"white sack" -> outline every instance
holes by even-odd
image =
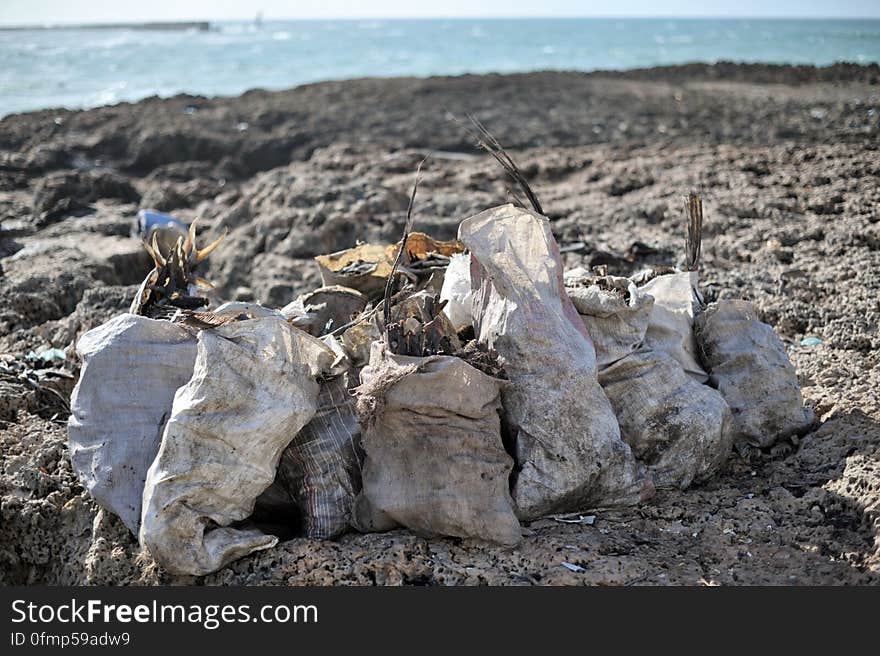
[[[335,357],[325,345],[275,316],[235,323],[199,333],[197,358],[191,380],[178,390],[157,457],[148,472],[144,492],[140,541],[157,561],[172,573],[205,575],[246,554],[275,545],[278,539],[255,530],[240,530],[228,526],[251,515],[256,498],[272,483],[282,451],[315,413],[319,387],[315,377],[328,368]]]
[[[698,290],[698,271],[667,273],[655,277],[641,287],[641,291],[654,297],[655,301],[649,322],[646,337],[646,346],[654,350],[666,353],[681,364],[686,373],[699,382],[704,383],[708,381],[708,375],[700,363],[696,342],[694,336],[694,320],[701,303]]]
[[[82,361],[81,373],[71,399],[71,415],[68,421],[68,433],[71,462],[82,484],[99,505],[119,516],[125,525],[137,536],[140,522],[142,495],[147,471],[158,450],[164,425],[170,414],[175,391],[191,377],[196,354],[196,337],[179,325],[130,314],[123,314],[85,333],[77,343],[77,352]]]
[[[448,301],[443,310],[456,330],[460,330],[473,324],[473,292],[471,288],[470,267],[470,254],[453,254],[446,270],[439,299]]]
[[[796,372],[788,357],[784,345],[771,326],[759,321],[753,304],[740,300],[723,300],[711,304],[697,317],[696,335],[705,361],[711,372],[710,382],[716,387],[732,409],[735,439],[760,447],[769,447],[778,440],[807,430],[812,422],[812,411],[804,406]]]
[[[637,503],[653,494],[653,486],[621,437],[612,407],[598,384],[596,356],[592,341],[564,289],[560,254],[546,218],[509,204],[483,212],[462,222],[458,237],[471,251],[475,328],[478,339],[500,353],[511,385],[505,387],[502,398],[506,418],[515,436],[515,452],[518,469],[513,494],[521,518],[530,519],[555,512],[574,511],[594,507]]]

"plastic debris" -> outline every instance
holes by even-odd
[[[812,336],[803,339],[799,342],[801,346],[809,347],[818,346],[823,344],[823,340],[817,337]]]
[[[65,351],[58,348],[48,348],[39,352],[33,351],[28,352],[25,357],[27,360],[38,361],[44,363],[51,363],[57,361],[63,361],[67,359]]]
[[[471,288],[470,269],[470,256],[466,254],[456,254],[451,257],[444,278],[440,294],[440,299],[446,302],[444,312],[456,330],[460,330],[473,325],[473,292]]]
[[[145,243],[150,244],[155,240],[161,250],[166,253],[171,251],[179,239],[187,236],[188,228],[186,224],[171,215],[151,209],[140,209],[137,214],[137,234]]]
[[[557,515],[553,515],[552,519],[560,523],[573,524],[582,524],[591,526],[595,524],[596,519],[596,515],[585,515],[574,513],[575,514]]]

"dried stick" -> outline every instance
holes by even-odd
[[[389,326],[391,319],[391,298],[394,278],[401,263],[406,249],[406,245],[413,226],[413,212],[414,202],[419,184],[421,179],[421,170],[423,165],[430,155],[430,152],[418,165],[414,183],[409,201],[404,229],[399,249],[390,273],[387,280],[384,294],[383,311],[384,322],[385,326]]]
[[[684,200],[687,223],[686,244],[686,270],[693,271],[697,269],[701,252],[702,231],[703,219],[701,198],[695,192],[691,192]]]

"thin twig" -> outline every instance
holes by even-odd
[[[413,212],[414,202],[421,178],[421,170],[423,165],[430,156],[430,152],[421,161],[418,165],[414,183],[409,202],[403,234],[398,252],[387,280],[384,295],[384,322],[387,327],[391,321],[391,298],[394,279],[398,269],[402,261],[406,248],[407,241],[412,230],[413,224]]]
[[[337,336],[343,333],[348,329],[374,316],[381,309],[386,305],[384,299],[374,307],[364,311],[359,315],[347,323],[335,329],[329,334],[332,336]],[[392,308],[397,301],[405,299],[412,292],[411,288],[407,287],[392,296],[391,301]]]

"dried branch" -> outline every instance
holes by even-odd
[[[473,124],[474,130],[461,123],[464,130],[474,138],[479,146],[488,152],[504,169],[510,177],[521,189],[536,213],[544,215],[543,209],[537,197],[526,179],[514,161],[504,148],[476,117],[470,114],[466,114],[467,119]],[[519,200],[516,194],[512,194],[515,199]]]

